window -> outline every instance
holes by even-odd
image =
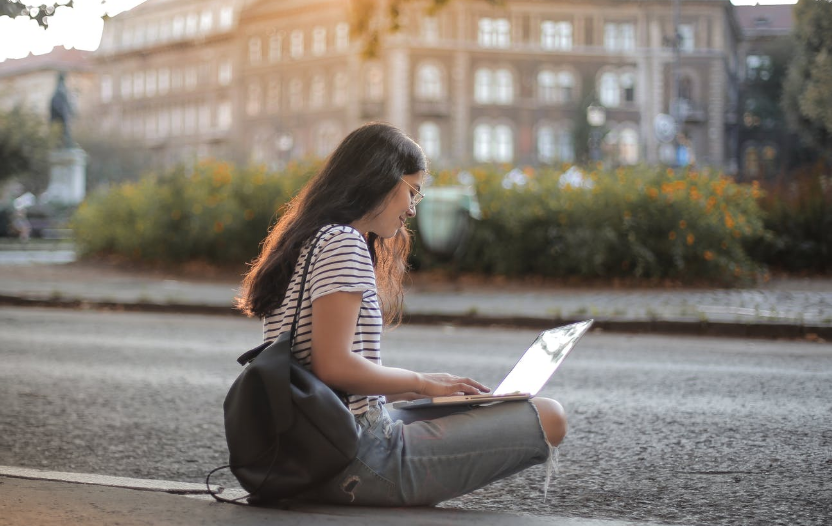
[[[539,71],[537,80],[538,86],[538,100],[542,103],[553,103],[557,102],[557,86],[556,88],[557,79],[556,75],[553,71],[547,70]]]
[[[341,22],[336,27],[336,35],[335,46],[338,51],[346,51],[349,46],[349,24]]]
[[[186,19],[185,30],[185,34],[188,36],[192,36],[196,34],[198,27],[199,16],[195,13],[189,13]]]
[[[319,26],[314,28],[312,36],[313,40],[312,45],[312,51],[313,55],[318,56],[323,55],[326,51],[326,28]]]
[[[562,71],[558,73],[557,77],[559,93],[559,102],[564,103],[572,102],[575,85],[575,80],[573,74],[567,71]]]
[[[426,16],[421,19],[421,33],[422,37],[426,42],[435,43],[439,40],[439,28],[438,19],[433,16]]]
[[[604,28],[604,46],[607,51],[616,52],[627,51],[631,51],[635,50],[635,28],[633,23],[605,23]]]
[[[219,24],[220,29],[229,29],[233,24],[234,11],[232,7],[227,6],[220,9]]]
[[[144,72],[135,72],[133,78],[133,93],[136,98],[143,97],[144,93]]]
[[[122,99],[130,99],[132,95],[132,80],[131,76],[127,75],[123,75],[121,78],[121,82],[120,93]]]
[[[478,24],[478,42],[481,47],[492,48],[506,48],[510,46],[510,24],[508,20],[504,18],[493,19],[489,18],[480,18]]]
[[[487,69],[478,69],[475,74],[475,93],[474,97],[476,102],[482,104],[486,104],[490,103],[492,96],[492,78],[493,76],[491,70]]]
[[[213,12],[209,10],[205,10],[201,13],[200,22],[200,32],[210,32],[213,28]]]
[[[262,42],[260,37],[253,37],[249,39],[248,47],[249,53],[249,64],[256,65],[260,63],[262,59]]]
[[[314,75],[310,84],[309,107],[317,109],[323,107],[325,103],[325,83],[323,75]]]
[[[112,77],[106,74],[101,76],[100,93],[100,98],[102,103],[108,103],[112,100],[113,92]]]
[[[137,25],[134,30],[133,37],[133,45],[136,47],[141,47],[144,43],[144,39],[145,29],[143,25]]]
[[[172,32],[173,38],[180,38],[183,36],[185,27],[185,19],[182,15],[178,15],[173,18]]]
[[[537,139],[538,159],[544,163],[551,163],[555,158],[555,140],[554,129],[550,126],[541,126],[538,130]]]
[[[219,62],[218,73],[218,81],[220,85],[225,86],[230,85],[232,78],[232,63],[230,59],[226,59]]]
[[[574,161],[574,145],[571,131],[565,126],[542,125],[538,130],[537,145],[538,143],[538,157],[540,161],[544,163],[561,162],[570,162]]]
[[[441,150],[440,133],[439,127],[435,123],[427,121],[421,124],[418,129],[418,142],[425,154],[430,159],[435,159],[439,158]]]
[[[183,73],[181,69],[173,69],[171,75],[171,85],[172,91],[177,91],[181,89],[183,85]]]
[[[179,107],[174,107],[171,111],[171,125],[170,127],[172,136],[176,136],[181,135],[182,131],[182,109]]]
[[[184,85],[186,89],[190,91],[196,89],[198,82],[198,76],[196,67],[189,67],[185,69]]]
[[[572,26],[571,22],[561,22],[545,21],[541,23],[541,48],[549,50],[572,50]]]
[[[347,73],[340,71],[335,74],[333,83],[332,102],[334,106],[339,107],[345,106],[347,102],[349,85],[349,79]]]
[[[770,57],[766,55],[748,55],[746,59],[746,73],[747,79],[752,80],[759,79],[765,81],[771,79],[772,65]]]
[[[620,91],[617,74],[612,72],[605,72],[600,79],[600,100],[601,104],[607,107],[617,107],[620,102]]]
[[[132,37],[133,33],[129,28],[125,28],[121,35],[121,47],[126,49],[132,47],[133,43]]]
[[[689,53],[694,51],[695,47],[694,34],[694,26],[691,24],[679,24],[679,48],[681,52]]]
[[[555,136],[556,148],[556,159],[562,162],[573,162],[575,157],[573,136],[570,130],[563,128],[556,130]]]
[[[624,102],[630,104],[635,102],[635,75],[631,72],[625,72],[620,75],[620,84],[622,91],[622,97]]]
[[[250,116],[255,116],[259,114],[261,109],[262,89],[259,82],[253,82],[248,85],[246,103],[246,113]]]
[[[477,162],[501,162],[506,163],[513,161],[514,146],[512,129],[506,125],[499,125],[493,126],[486,124],[479,124],[474,131],[474,157]]]
[[[158,90],[160,95],[164,95],[167,94],[170,88],[170,70],[167,68],[161,68],[158,72]]]
[[[509,104],[513,102],[514,83],[511,71],[504,69],[496,70],[495,77],[495,81],[494,102],[498,104]]]
[[[218,105],[217,112],[217,123],[218,127],[222,130],[227,130],[231,128],[233,120],[232,113],[232,106],[230,101],[223,101]]]
[[[620,132],[618,137],[619,157],[621,164],[632,165],[638,163],[639,153],[639,141],[637,132],[629,127]]]
[[[283,33],[274,33],[269,38],[269,62],[275,62],[279,61],[282,57],[282,49]]]
[[[157,76],[155,70],[151,70],[146,73],[145,78],[145,90],[146,96],[151,97],[155,96],[157,89]]]
[[[444,90],[442,74],[438,66],[431,64],[424,64],[419,66],[417,73],[416,95],[419,99],[426,100],[440,100],[444,95]]]
[[[379,102],[383,100],[384,94],[383,74],[380,66],[373,66],[367,70],[365,89],[365,99],[372,102]]]
[[[289,82],[289,106],[292,110],[297,111],[301,109],[303,104],[303,84],[301,80],[296,77]]]
[[[273,77],[269,80],[266,99],[266,108],[268,113],[275,113],[279,110],[280,106],[281,87],[279,78]]]
[[[159,37],[159,26],[154,22],[150,22],[146,29],[146,41],[150,44],[155,44]]]
[[[302,30],[293,30],[290,36],[290,56],[295,59],[298,59],[302,57],[304,52],[304,36]]]

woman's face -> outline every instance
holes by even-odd
[[[417,195],[417,191],[421,192],[424,177],[425,173],[421,171],[413,174],[404,175],[377,210],[361,220],[363,229],[359,227],[360,231],[372,232],[383,238],[392,238],[405,224],[406,219],[415,216],[415,207],[412,202]]]

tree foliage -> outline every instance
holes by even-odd
[[[832,2],[825,0],[800,0],[794,8],[795,24],[793,34],[795,45],[795,55],[790,65],[784,87],[783,105],[790,125],[805,141],[817,149],[825,156],[832,157],[832,79]]]
[[[8,16],[12,18],[23,17],[28,17],[34,20],[42,27],[47,27],[49,23],[49,19],[55,12],[58,7],[64,6],[72,8],[74,4],[73,0],[61,0],[44,4],[31,4],[27,1],[13,0],[0,0],[0,16]]]
[[[49,152],[53,142],[52,135],[44,119],[19,105],[7,111],[0,111],[0,183],[16,176],[27,189],[36,192],[43,191],[48,181],[49,163]]]

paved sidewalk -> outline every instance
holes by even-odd
[[[797,279],[775,280],[755,288],[719,289],[652,289],[541,287],[519,284],[467,284],[463,282],[429,282],[416,275],[405,299],[406,321],[412,323],[451,323],[463,325],[502,325],[543,328],[578,319],[596,318],[596,328],[611,331],[747,337],[832,339],[832,279]],[[3,264],[8,258],[0,257],[0,304],[204,313],[234,313],[231,306],[240,281],[230,276],[179,275],[174,276],[145,272],[135,273],[100,264],[71,263],[65,264]]]
[[[142,526],[153,525],[254,526],[280,524],[299,526],[364,526],[368,525],[475,526],[646,526],[653,523],[521,515],[514,513],[483,512],[440,508],[390,508],[344,507],[294,504],[287,509],[262,508],[216,503],[207,493],[204,485],[163,481],[129,479],[69,473],[60,473],[0,466],[0,526],[62,526],[71,525],[100,526],[117,524],[121,526]],[[240,490],[223,490],[223,495],[239,496]]]

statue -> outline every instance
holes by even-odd
[[[51,100],[50,109],[50,122],[60,124],[62,132],[61,139],[61,146],[65,148],[73,147],[73,143],[70,132],[70,119],[74,113],[70,96],[65,84],[64,73],[62,72],[58,74],[58,80],[56,88]]]

